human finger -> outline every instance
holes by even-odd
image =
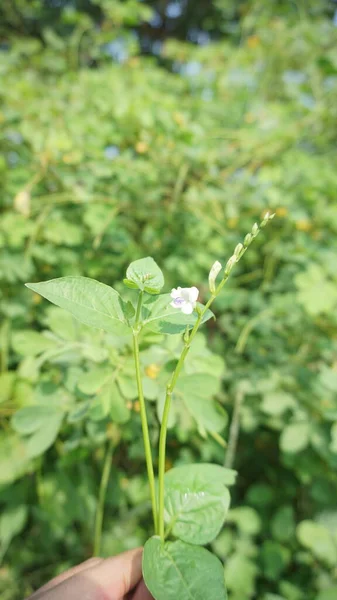
[[[141,580],[132,598],[132,600],[153,600],[153,598],[147,588],[144,581],[145,580]]]
[[[123,598],[128,592],[134,588],[141,579],[142,575],[142,548],[138,548],[124,553],[115,557],[109,558],[104,560],[89,571],[86,575],[93,583],[97,583],[110,600],[118,600]]]
[[[27,600],[38,600],[44,592],[48,591],[70,578],[82,572],[95,566],[104,560],[101,558],[95,557],[89,559],[78,565],[62,573],[51,580],[40,588],[30,596]]]

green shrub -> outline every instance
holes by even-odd
[[[103,57],[98,68],[87,67],[68,40],[58,49],[56,39],[17,38],[8,51],[0,53],[0,176],[0,276],[1,280],[0,471],[0,554],[5,558],[0,574],[0,590],[5,600],[17,600],[60,570],[88,557],[92,550],[93,522],[106,442],[114,441],[114,460],[108,489],[103,541],[104,555],[143,543],[150,518],[148,495],[143,477],[143,453],[135,388],[128,375],[129,349],[110,336],[89,332],[24,288],[23,283],[78,273],[113,284],[121,280],[130,261],[151,253],[167,274],[166,291],[177,285],[202,285],[214,260],[225,261],[251,225],[267,208],[277,213],[272,226],[245,257],[217,305],[218,322],[208,324],[209,349],[202,335],[187,367],[190,373],[215,375],[222,384],[210,397],[230,419],[221,433],[226,440],[234,405],[240,406],[240,436],[234,464],[239,473],[229,523],[213,547],[224,562],[231,599],[329,600],[336,587],[337,510],[336,293],[337,175],[335,165],[337,67],[336,30],[327,19],[305,17],[295,22],[292,14],[260,22],[245,21],[239,47],[231,38],[200,48],[170,39],[164,46],[163,57],[173,72],[158,66],[153,58],[140,57],[133,41],[127,59],[118,65]],[[225,461],[218,434],[200,442],[200,427],[180,402],[169,437],[169,464],[200,460]],[[178,342],[162,349],[156,336],[149,336],[141,350],[148,397],[152,401],[151,434],[156,441],[158,381],[172,369]],[[114,402],[104,394],[104,378],[115,377]],[[30,406],[40,405],[39,419],[30,420]]]

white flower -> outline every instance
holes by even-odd
[[[174,300],[169,304],[173,307],[181,310],[185,314],[191,314],[195,308],[199,293],[199,290],[195,287],[187,288],[183,288],[180,287],[172,289],[171,294],[171,298]]]

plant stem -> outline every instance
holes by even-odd
[[[135,328],[137,328],[139,324],[141,313],[142,304],[143,298],[143,291],[140,291],[139,293],[136,311],[135,322]]]
[[[104,507],[107,489],[111,468],[112,463],[113,445],[113,441],[114,440],[110,439],[107,446],[101,480],[100,485],[97,507],[95,521],[94,547],[93,552],[93,556],[99,556],[101,547],[102,530],[104,514]]]
[[[145,400],[143,390],[140,366],[139,345],[138,334],[139,336],[139,321],[141,313],[141,309],[143,296],[143,292],[140,292],[139,295],[136,313],[135,323],[135,327],[133,331],[133,351],[135,363],[136,376],[138,395],[140,406],[140,412],[142,428],[144,446],[147,470],[150,490],[154,527],[156,534],[157,532],[157,504],[155,486],[154,470],[153,465],[151,446],[146,410]]]
[[[227,468],[232,468],[235,460],[238,439],[240,427],[240,415],[242,403],[244,398],[244,394],[242,390],[238,389],[235,396],[234,404],[233,413],[229,434],[228,448],[226,453],[225,464],[224,466]]]

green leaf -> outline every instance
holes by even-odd
[[[299,291],[297,295],[299,301],[310,316],[315,316],[324,313],[328,314],[335,310],[337,303],[337,290],[334,282],[328,279],[322,267],[317,264],[311,263],[305,272],[297,274],[295,278],[295,283]]]
[[[270,392],[264,396],[261,405],[261,409],[267,414],[274,416],[278,416],[284,413],[288,409],[292,408],[296,405],[292,396],[284,392]]]
[[[63,417],[63,413],[59,413],[51,416],[48,421],[39,429],[35,431],[25,444],[28,458],[34,458],[42,454],[54,444],[62,424]]]
[[[149,400],[155,400],[159,397],[160,387],[157,381],[149,377],[145,376],[144,376],[142,380],[143,386],[144,396]]]
[[[230,495],[228,490],[225,486],[227,481],[233,482],[235,478],[235,472],[216,465],[208,464],[196,464],[177,467],[167,472],[165,476],[165,518],[169,531],[175,536],[188,543],[203,545],[212,541],[218,534],[224,523],[230,503]]]
[[[255,583],[258,573],[258,566],[254,561],[243,554],[236,552],[226,560],[225,569],[226,583],[230,591],[232,591],[231,598],[237,598],[241,600],[245,600],[253,597],[255,590]]]
[[[252,508],[247,506],[243,506],[230,510],[227,518],[228,522],[236,524],[238,528],[242,533],[250,535],[256,535],[260,532],[262,524],[258,512]]]
[[[330,587],[321,591],[316,598],[316,600],[335,600],[337,597],[337,585]]]
[[[336,369],[329,368],[325,366],[324,365],[320,373],[319,379],[322,384],[331,391],[333,392],[337,392],[337,373]]]
[[[75,423],[84,419],[88,412],[90,407],[90,400],[86,400],[76,404],[73,410],[72,409],[69,413],[67,417],[67,421],[70,423]]]
[[[35,457],[46,451],[54,442],[57,436],[63,420],[64,413],[57,405],[37,405],[24,407],[15,413],[12,419],[12,425],[15,430],[22,435],[32,434],[24,440],[25,444],[26,454],[29,459]]]
[[[145,544],[143,556],[143,576],[147,587],[155,600],[203,600],[207,599],[218,600],[226,600],[227,596],[224,583],[224,572],[222,564],[219,559],[204,548],[187,544],[181,541],[162,543],[159,537],[153,537]]]
[[[185,331],[187,326],[190,330],[194,325],[197,319],[197,314],[185,315],[178,309],[171,306],[172,299],[170,294],[163,294],[154,299],[149,298],[143,305],[143,309],[146,315],[144,322],[144,329],[160,333],[175,335]],[[201,322],[204,323],[215,315],[209,310],[205,314]],[[204,308],[202,304],[196,303],[201,310]]]
[[[290,550],[272,540],[267,540],[262,544],[261,557],[264,575],[268,579],[275,581],[279,580],[282,572],[286,567],[290,559]]]
[[[297,453],[301,451],[306,448],[309,442],[310,432],[310,424],[306,422],[300,422],[298,423],[292,423],[286,426],[283,430],[281,434],[280,441],[280,445],[281,449],[285,452],[292,453]]]
[[[12,393],[15,380],[15,373],[13,372],[7,372],[0,374],[0,404],[3,403],[7,402],[10,398]]]
[[[95,367],[93,368],[82,376],[77,385],[77,388],[83,393],[87,395],[91,395],[95,394],[100,391],[105,384],[108,379],[112,377],[113,371],[107,367]]]
[[[53,418],[53,416],[62,413],[57,406],[49,405],[37,404],[35,405],[23,407],[14,414],[12,420],[12,426],[14,430],[23,435],[31,434],[47,424],[49,420]]]
[[[114,384],[109,386],[110,398],[110,416],[113,421],[119,424],[124,424],[129,420],[130,416],[130,411],[126,404],[125,400],[120,393],[118,388],[116,384]]]
[[[40,283],[28,283],[26,286],[58,306],[67,310],[83,323],[110,333],[119,333],[124,335],[128,330],[124,316],[119,294],[112,288],[104,284],[92,279],[84,277],[64,277]]]
[[[164,284],[164,280],[163,273],[155,262],[151,256],[132,262],[129,266],[126,273],[127,279],[123,281],[128,287],[137,288],[150,294],[159,294]]]
[[[323,525],[309,520],[303,520],[297,527],[297,536],[301,544],[311,551],[314,556],[329,565],[335,566],[337,562],[337,546],[329,529]]]
[[[23,356],[36,356],[48,350],[57,348],[57,344],[55,341],[48,338],[40,333],[30,330],[22,330],[13,334],[12,339],[12,346],[15,352]]]
[[[130,400],[137,398],[138,394],[138,390],[136,381],[134,376],[127,373],[122,372],[118,378],[118,384],[121,392],[124,397]]]
[[[17,534],[21,532],[25,525],[27,518],[27,507],[23,504],[18,506],[11,506],[2,511],[0,518],[0,559],[1,561],[11,541]]]
[[[123,301],[122,299],[122,302],[123,312],[126,319],[128,320],[134,317],[135,315],[135,308],[131,302],[132,301]]]
[[[221,383],[219,379],[207,374],[195,373],[197,374],[182,376],[178,381],[176,388],[176,392],[180,393],[188,410],[197,423],[199,428],[214,432],[219,432],[224,429],[227,423],[227,416],[223,409],[211,398],[220,391]]]
[[[105,386],[92,402],[89,412],[89,418],[94,421],[98,421],[102,420],[108,416],[115,422],[119,424],[124,424],[130,419],[130,411],[127,407],[124,399],[121,395],[116,384],[117,383],[110,383]]]
[[[27,455],[26,448],[23,439],[13,432],[13,434],[8,432],[4,435],[0,433],[0,455],[1,459],[0,478],[0,486],[8,485],[23,475],[28,471],[29,463],[29,459]]]
[[[282,542],[289,541],[293,536],[295,532],[295,519],[293,507],[289,505],[286,505],[279,508],[273,517],[271,524],[271,530],[273,534],[273,537]]]

